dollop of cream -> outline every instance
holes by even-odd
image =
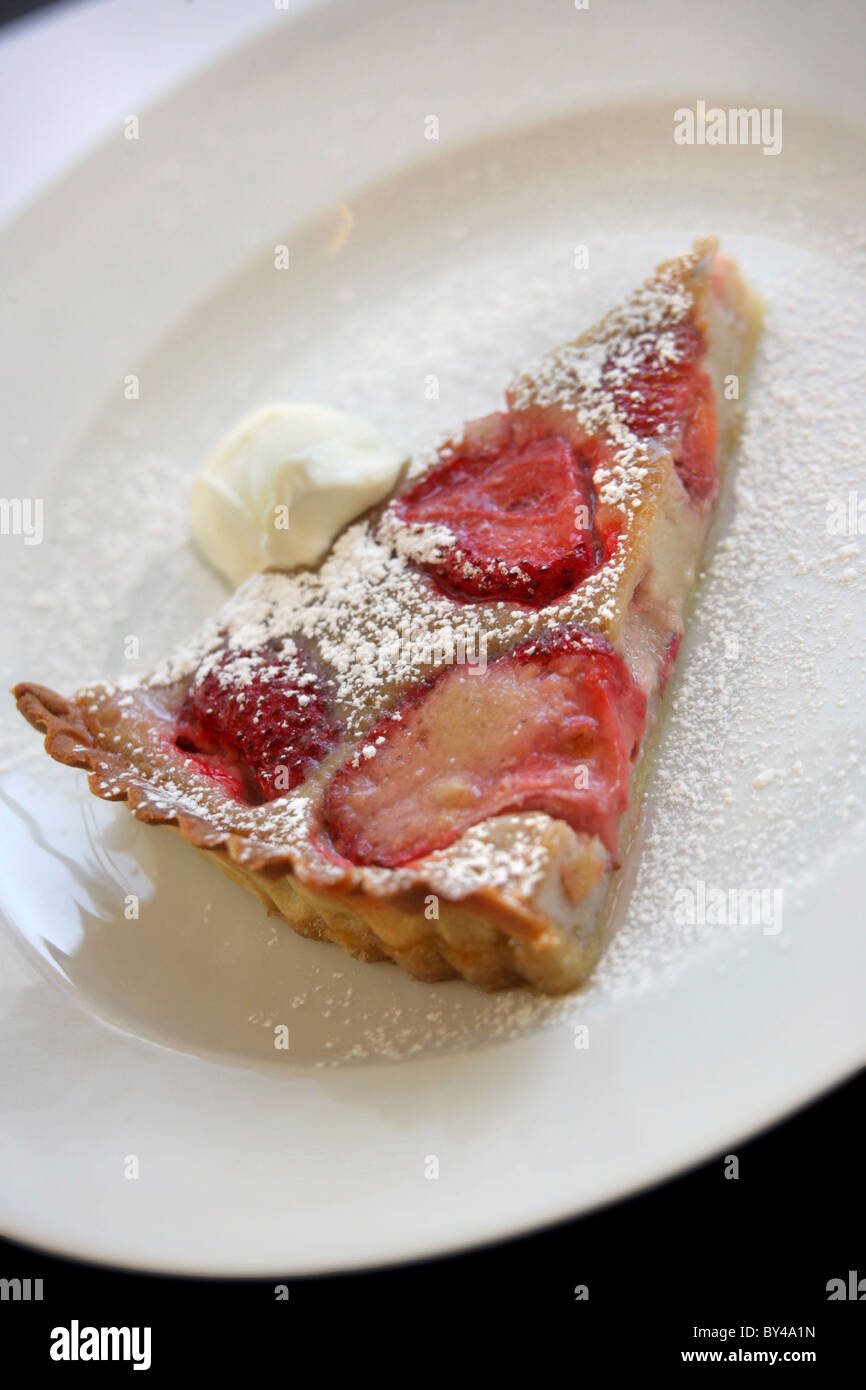
[[[275,404],[258,408],[240,420],[215,448],[194,484],[191,502],[191,522],[194,539],[205,559],[234,586],[265,567],[286,569],[318,562],[340,531],[354,518],[389,494],[405,461],[369,422],[355,415],[315,405]]]

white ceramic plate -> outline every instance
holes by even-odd
[[[138,140],[110,139],[37,200],[0,239],[5,328],[0,358],[6,443],[1,495],[44,499],[44,542],[0,537],[7,684],[25,677],[66,689],[93,675],[151,665],[223,597],[186,539],[186,491],[208,445],[244,408],[279,395],[359,410],[409,450],[496,404],[515,365],[584,328],[664,257],[717,232],[767,299],[767,328],[754,375],[736,483],[728,492],[674,687],[645,817],[643,851],[614,942],[588,991],[558,1003],[424,985],[295,937],[184,845],[87,796],[81,776],[50,764],[20,720],[4,709],[0,847],[2,1062],[0,1226],[10,1235],[68,1253],[144,1268],[211,1273],[298,1273],[352,1268],[466,1247],[586,1210],[729,1148],[856,1069],[864,1061],[864,544],[850,513],[866,424],[862,379],[866,293],[860,225],[866,153],[860,58],[866,33],[857,7],[738,3],[697,12],[691,3],[405,5],[325,5],[254,42],[141,114]],[[782,109],[783,151],[675,145],[674,110],[698,101]],[[702,920],[700,884],[763,906],[763,917]],[[290,1050],[274,1050],[276,1025],[289,1026]],[[290,270],[274,269],[275,246],[289,246]]]

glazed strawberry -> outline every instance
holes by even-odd
[[[338,772],[325,794],[324,821],[337,852],[356,863],[395,867],[449,845],[475,823],[506,812],[540,810],[567,822],[576,830],[599,836],[615,857],[618,817],[626,807],[631,769],[645,723],[646,701],[621,658],[598,636],[568,628],[521,647],[473,673],[464,666],[452,666],[414,689],[395,717],[386,715],[369,734],[366,743],[374,756],[357,755]]]
[[[716,462],[717,434],[715,399],[711,381],[699,365],[704,352],[703,337],[696,325],[689,319],[665,331],[664,352],[657,341],[647,343],[644,355],[634,354],[627,360],[608,359],[603,370],[603,380],[613,396],[618,414],[633,432],[642,438],[672,439],[675,447],[674,464],[686,489],[694,500],[700,501],[715,495],[718,481]]]
[[[678,632],[671,635],[665,647],[659,667],[658,681],[659,685],[659,692],[662,693],[666,687],[674,668],[682,640],[682,632]]]
[[[718,471],[716,463],[717,445],[717,415],[712,385],[705,373],[699,373],[689,406],[679,449],[674,461],[683,484],[693,499],[700,501],[713,497],[718,489]]]
[[[179,747],[193,757],[200,771],[221,787],[224,792],[233,800],[257,802],[262,799],[254,780],[249,772],[238,760],[237,756],[231,752],[221,753],[215,750],[208,755],[192,750],[192,740],[181,734],[176,741]]]
[[[192,685],[179,718],[176,742],[181,750],[193,755],[203,769],[233,795],[250,800],[272,800],[301,783],[334,744],[338,732],[330,717],[325,695],[314,674],[306,669],[298,653],[287,659],[266,649],[255,652],[229,650]]]
[[[443,451],[443,461],[394,504],[396,514],[409,525],[445,526],[455,539],[436,562],[423,563],[443,592],[462,599],[509,600],[537,606],[547,605],[575,586],[597,567],[602,552],[593,527],[594,499],[587,460],[561,435],[532,436],[525,422],[502,412],[468,424],[461,442]]]

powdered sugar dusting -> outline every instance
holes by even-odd
[[[208,670],[217,659],[221,643],[239,654],[267,645],[290,656],[295,637],[312,642],[327,675],[336,681],[336,708],[351,734],[359,734],[380,716],[382,701],[436,668],[436,629],[447,629],[453,642],[477,644],[480,635],[497,650],[569,621],[595,625],[598,605],[603,621],[611,619],[628,547],[628,521],[643,501],[652,450],[630,431],[617,412],[612,390],[652,360],[658,335],[692,313],[692,295],[683,288],[684,272],[698,265],[699,252],[676,260],[614,310],[585,340],[557,349],[517,377],[509,393],[514,410],[553,405],[574,420],[588,439],[604,438],[609,458],[595,470],[600,499],[623,514],[623,530],[613,556],[575,591],[541,611],[451,600],[432,589],[415,564],[436,562],[457,542],[447,526],[407,524],[388,506],[379,522],[363,521],[347,528],[317,572],[265,573],[248,581],[215,619],[208,620],[197,635],[158,668],[148,683],[156,688]],[[248,680],[248,655],[223,665],[224,679]],[[423,635],[424,642],[405,640],[406,621]],[[665,357],[677,356],[669,332]]]
[[[625,919],[585,993],[557,1004],[514,993],[487,999],[462,986],[423,987],[388,967],[364,967],[272,928],[253,901],[231,897],[225,916],[243,914],[251,952],[260,952],[259,925],[287,950],[278,996],[292,1004],[293,1062],[339,1063],[447,1051],[590,1016],[594,1007],[662,987],[707,945],[727,946],[734,927],[677,921],[673,895],[699,878],[722,885],[782,885],[796,902],[797,884],[818,879],[850,846],[863,806],[863,536],[827,533],[827,506],[861,487],[858,471],[866,422],[856,374],[863,355],[863,243],[856,179],[827,182],[789,172],[784,195],[715,161],[617,165],[614,146],[591,156],[577,126],[544,136],[545,157],[511,173],[521,142],[466,155],[466,167],[428,168],[429,193],[402,200],[411,221],[396,241],[375,205],[359,200],[355,240],[311,287],[290,318],[269,274],[233,286],[185,326],[183,345],[148,362],[148,390],[134,407],[111,401],[49,490],[45,546],[23,554],[1,545],[27,595],[7,617],[7,639],[17,648],[6,684],[26,676],[69,690],[95,671],[122,666],[125,635],[138,634],[142,651],[128,669],[143,672],[218,601],[219,587],[198,564],[185,540],[186,482],[229,417],[268,397],[318,399],[367,414],[413,450],[449,423],[487,410],[513,366],[590,322],[658,258],[704,229],[716,230],[767,299],[767,317],[727,514],[703,583],[673,688],[669,723],[650,782],[646,842]],[[39,786],[72,807],[63,840],[83,863],[91,853],[69,772],[47,764],[31,731],[5,717],[11,752],[38,762]],[[162,838],[129,823],[134,854],[160,860]],[[589,241],[593,269],[576,275],[570,254],[577,236]],[[825,145],[828,167],[856,143],[835,131]],[[778,950],[778,940],[740,931],[743,950]],[[465,235],[458,258],[447,235],[458,202]],[[441,399],[435,405],[421,395],[424,375],[438,373]],[[129,818],[95,802],[117,837]],[[114,932],[89,936],[92,960]],[[143,449],[161,451],[159,472],[148,469]],[[621,234],[641,206],[641,234]],[[188,922],[194,914],[188,890],[178,910]],[[424,247],[425,275],[413,277],[419,246]],[[221,326],[232,322],[231,362]],[[574,187],[581,188],[579,227],[575,220]]]
[[[395,554],[418,563],[439,563],[447,552],[456,545],[456,538],[446,525],[418,524],[409,524],[400,520],[392,508],[387,508],[378,527],[378,536]]]
[[[455,896],[465,896],[483,886],[498,888],[524,899],[530,898],[547,868],[548,854],[541,840],[549,819],[540,813],[528,813],[510,820],[520,822],[504,846],[500,843],[495,822],[484,822],[471,828],[463,837],[458,857],[444,850],[433,854],[428,859],[431,886]]]
[[[558,348],[521,373],[510,392],[515,409],[550,405],[574,415],[586,436],[607,439],[614,447],[611,462],[596,471],[595,478],[600,502],[629,511],[639,507],[652,450],[630,430],[617,411],[614,392],[640,376],[656,358],[669,365],[679,360],[679,350],[671,328],[688,317],[692,309],[692,296],[684,286],[683,269],[697,266],[701,253],[693,253],[670,264],[609,313],[605,320],[578,342]]]

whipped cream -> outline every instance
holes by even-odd
[[[191,502],[191,522],[194,539],[205,559],[234,586],[264,568],[288,569],[318,562],[339,532],[355,517],[388,495],[405,461],[367,420],[351,414],[314,405],[274,404],[258,408],[240,420],[215,448],[194,484]]]

